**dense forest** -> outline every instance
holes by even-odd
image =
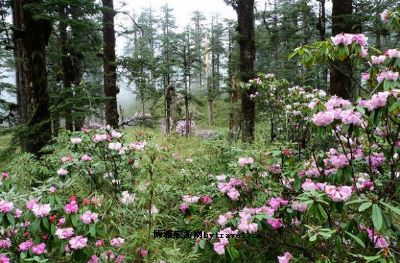
[[[146,0],[145,8],[135,8],[136,1],[92,0],[0,0],[0,263],[21,262],[277,262],[400,262],[400,212],[400,2],[393,0],[215,0],[214,14],[193,9],[182,26],[181,13],[175,13],[173,1],[164,0],[162,6]],[[193,0],[186,0],[181,4],[191,6]]]

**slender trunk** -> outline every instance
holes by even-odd
[[[104,45],[103,49],[104,63],[104,92],[105,96],[109,99],[106,103],[105,109],[105,113],[106,123],[110,125],[115,128],[118,127],[119,118],[117,104],[117,99],[118,89],[117,84],[116,63],[116,59],[115,48],[116,42],[114,26],[114,13],[113,0],[102,0],[103,4],[103,37]]]
[[[236,10],[238,18],[239,47],[240,49],[240,61],[239,65],[240,71],[240,78],[242,82],[247,82],[255,76],[254,66],[255,60],[255,40],[254,17],[254,0],[239,0]],[[253,142],[255,135],[255,102],[249,98],[255,91],[253,87],[247,90],[242,92],[241,96],[242,128],[242,142]]]
[[[347,99],[351,99],[352,95],[352,79],[350,75],[352,71],[349,59],[344,61],[342,62],[332,62],[331,72],[330,77],[330,94],[335,95]],[[332,35],[336,35],[342,33],[352,33],[352,23],[348,20],[352,13],[352,0],[334,0],[332,8]]]

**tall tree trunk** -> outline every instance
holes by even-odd
[[[240,49],[240,61],[239,65],[240,71],[240,80],[243,82],[247,82],[255,76],[254,66],[255,62],[255,40],[254,17],[254,0],[238,0],[236,11],[238,18],[239,47]],[[242,92],[241,96],[242,140],[244,142],[253,142],[255,135],[255,102],[249,98],[255,91],[252,87],[250,89]]]
[[[322,41],[326,39],[326,10],[325,6],[326,0],[319,0],[320,4],[320,6],[319,17],[317,26],[319,33],[319,39]],[[326,88],[328,81],[328,69],[326,68],[325,67],[322,71],[322,80]]]
[[[66,99],[72,99],[73,95],[72,88],[72,63],[67,47],[67,38],[68,38],[66,21],[67,17],[65,7],[65,6],[61,4],[59,12],[60,19],[59,24],[59,37],[61,52],[62,77],[63,83],[63,88],[65,89],[64,94],[66,95]],[[72,107],[67,107],[64,114],[65,121],[67,130],[73,131]]]
[[[102,0],[103,4],[103,37],[104,45],[103,49],[104,63],[104,92],[105,96],[109,99],[106,103],[105,109],[105,113],[106,123],[110,125],[115,128],[118,127],[119,117],[118,113],[117,100],[118,89],[117,84],[116,63],[116,59],[115,48],[116,42],[114,26],[114,13],[113,0]]]
[[[46,58],[46,54],[45,50],[51,33],[51,24],[49,20],[40,18],[35,18],[35,14],[33,8],[43,2],[40,0],[27,0],[23,1],[14,1],[13,5],[16,25],[21,26],[23,31],[19,36],[15,34],[14,38],[17,43],[16,47],[18,72],[18,85],[20,89],[20,100],[23,116],[23,123],[27,126],[26,132],[22,141],[22,150],[38,155],[41,148],[47,144],[51,138],[51,127],[49,105],[49,99],[47,79]],[[21,59],[23,64],[19,64]]]
[[[332,66],[330,72],[330,94],[339,96],[346,99],[351,99],[352,95],[352,79],[350,75],[352,71],[350,63],[348,60],[341,62],[332,62]],[[352,14],[352,0],[333,0],[332,13],[332,35],[336,35],[342,33],[349,33],[353,30],[351,21],[350,17]]]

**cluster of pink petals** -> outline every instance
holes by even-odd
[[[41,255],[42,254],[47,253],[46,246],[46,244],[44,243],[39,243],[41,244],[33,245],[31,249],[32,249],[33,254],[37,255]]]
[[[329,166],[330,165],[338,169],[339,168],[343,168],[349,165],[349,163],[346,155],[341,153],[338,153],[335,149],[331,149],[329,153],[329,158],[324,160],[325,166]]]
[[[340,116],[343,123],[346,124],[352,124],[360,126],[363,124],[362,114],[360,112],[351,110],[344,110],[346,111],[342,111]]]
[[[325,104],[326,109],[328,110],[332,110],[338,108],[346,108],[350,106],[351,106],[351,102],[342,98],[336,96],[332,96]]]
[[[390,49],[385,52],[389,58],[400,58],[400,51],[397,49]]]
[[[368,178],[368,174],[361,174],[357,179],[356,185],[357,189],[362,190],[373,190],[374,188],[374,183]]]
[[[115,238],[114,238],[110,241],[110,245],[111,245],[116,248],[118,248],[122,246],[125,242],[125,240],[119,237]]]
[[[199,200],[200,202],[201,203],[205,205],[208,205],[212,203],[212,197],[209,195],[205,195],[201,196]]]
[[[296,211],[303,212],[307,211],[308,206],[307,203],[297,202],[299,201],[294,201],[293,203],[292,201],[291,208]]]
[[[310,179],[306,179],[306,180],[302,185],[302,186],[303,191],[309,191],[324,190],[327,184],[325,183],[315,183]]]
[[[293,257],[289,252],[285,252],[284,255],[280,256],[278,256],[278,262],[281,263],[289,263],[289,262]]]
[[[365,35],[361,34],[352,34],[342,33],[330,38],[335,46],[340,45],[348,46],[349,45],[353,43],[353,42],[358,44],[361,46],[365,47],[368,43],[368,39]]]
[[[385,157],[383,153],[374,153],[371,155],[366,157],[367,164],[373,168],[376,168],[384,164],[385,160]]]
[[[68,170],[64,169],[65,168],[61,168],[57,170],[57,174],[61,176],[69,175],[68,174]]]
[[[319,112],[313,116],[312,120],[315,125],[320,126],[327,126],[334,122],[335,118],[335,116],[333,112],[331,111],[328,111],[324,112]]]
[[[73,228],[58,228],[55,233],[55,235],[57,235],[59,239],[68,239],[72,237],[74,233],[74,232]]]
[[[392,81],[396,81],[399,77],[399,73],[388,70],[389,71],[384,71],[378,74],[377,79],[378,83],[380,83],[384,81],[385,80]]]
[[[390,14],[389,10],[384,10],[380,15],[381,19],[383,22],[387,22],[390,16]]]
[[[362,74],[361,72],[361,76],[363,80],[368,81],[370,78],[370,74],[367,72],[363,72]]]
[[[121,138],[122,137],[122,133],[119,132],[115,130],[114,129],[111,133],[111,137],[114,138]]]
[[[92,157],[87,154],[85,154],[81,157],[81,161],[85,162],[93,160],[92,159]]]
[[[237,226],[237,227],[241,232],[246,233],[253,233],[257,232],[258,228],[258,224],[256,223],[252,223],[252,213],[253,211],[251,209],[247,210],[243,209],[240,213],[239,211],[240,220],[238,225]]]
[[[25,241],[19,244],[19,250],[22,251],[28,251],[34,244],[32,240],[29,240]]]
[[[273,218],[271,219],[267,219],[267,223],[274,229],[276,230],[284,226],[283,225],[283,224],[281,219],[277,218]]]
[[[90,211],[87,211],[83,213],[80,217],[80,218],[84,224],[89,224],[98,222],[98,214]]]
[[[370,111],[372,111],[378,108],[386,106],[387,100],[390,95],[390,92],[386,91],[384,92],[380,92],[376,94],[372,95],[371,99],[367,100],[362,100],[359,102],[359,106],[365,107]]]
[[[225,224],[226,226],[228,220],[232,218],[233,218],[233,213],[229,211],[230,212],[224,213],[226,214],[219,215],[217,222],[217,223],[223,227],[225,227]]]
[[[231,178],[229,182],[228,183],[222,182],[218,183],[218,188],[222,193],[226,193],[232,200],[238,200],[240,196],[240,194],[238,190],[236,188],[244,186],[244,182],[242,180],[234,178]]]
[[[385,248],[389,247],[389,242],[388,242],[386,237],[382,235],[379,235],[374,229],[368,228],[367,227],[363,225],[359,225],[359,229],[362,231],[363,231],[367,232],[368,236],[370,239],[374,244],[375,248]]]
[[[36,217],[41,218],[45,217],[50,214],[51,208],[50,204],[41,205],[39,204],[34,204],[31,210],[33,212]]]
[[[200,198],[200,197],[197,196],[183,195],[182,198],[183,201],[189,204],[193,204],[198,202]]]
[[[337,202],[342,202],[348,200],[351,196],[353,191],[352,186],[342,186],[338,187],[333,185],[326,185],[325,188],[325,192],[332,201]]]
[[[111,138],[109,135],[105,134],[97,134],[93,136],[92,141],[96,143],[104,141],[108,141],[112,139]]]
[[[281,165],[278,163],[274,164],[273,164],[268,167],[267,166],[267,171],[272,174],[278,175],[282,173]]]
[[[238,234],[238,230],[234,230],[234,231],[229,227],[220,231],[219,234],[221,234],[222,238],[219,238],[219,241],[214,243],[213,246],[214,246],[214,250],[217,254],[222,255],[225,253],[225,248],[229,243],[229,239],[228,241],[227,235],[234,235]]]
[[[136,142],[131,144],[130,145],[131,149],[139,151],[141,150],[145,150],[144,149],[147,144],[147,142]]]
[[[73,201],[70,201],[70,203],[66,204],[64,208],[64,209],[67,214],[76,213],[78,212],[78,205],[76,201],[75,200],[71,200]]]
[[[81,249],[87,246],[87,238],[86,238],[82,236],[75,236],[69,240],[69,244],[70,248],[76,250]]]
[[[12,211],[14,207],[14,206],[13,202],[8,202],[4,200],[0,200],[0,212],[3,213],[8,213]]]
[[[0,248],[6,249],[10,248],[12,244],[11,245],[11,241],[8,237],[7,239],[0,240]]]
[[[241,157],[240,159],[239,157],[238,163],[240,167],[245,167],[243,166],[249,165],[254,163],[254,159],[251,157]]]
[[[275,198],[274,196],[272,199],[271,197],[268,201],[269,206],[274,210],[278,210],[282,205],[286,205],[288,204],[288,200],[286,200],[280,197]]]
[[[10,263],[11,262],[9,256],[8,258],[6,254],[0,254],[0,263]]]
[[[116,151],[120,151],[122,147],[122,144],[118,142],[112,142],[108,144],[108,149]]]
[[[382,55],[378,56],[371,56],[371,60],[372,64],[376,65],[380,65],[380,64],[384,63],[384,62],[386,58],[386,56],[385,55]]]

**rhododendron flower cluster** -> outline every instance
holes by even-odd
[[[87,211],[83,213],[80,217],[80,218],[84,224],[89,224],[98,222],[98,214],[90,211]]]
[[[352,186],[341,186],[339,187],[331,185],[326,185],[325,187],[325,191],[328,196],[335,202],[342,202],[347,200],[351,197],[353,190],[352,191]]]
[[[64,209],[67,214],[76,213],[78,212],[78,205],[76,201],[75,200],[71,200],[73,201],[70,201],[70,203],[66,204],[64,208]]]
[[[251,157],[241,157],[243,158],[239,158],[238,163],[240,167],[245,167],[243,166],[249,165],[254,163],[254,159]]]
[[[70,248],[74,250],[78,250],[86,247],[88,239],[82,236],[76,236],[72,238],[71,238],[68,243]]]
[[[0,212],[3,213],[9,213],[13,210],[14,206],[13,202],[8,202],[4,200],[0,200]]]
[[[226,193],[232,200],[238,200],[240,196],[240,192],[236,189],[239,188],[245,185],[243,181],[239,179],[233,178],[232,177],[228,183],[223,182],[219,182],[218,184],[218,188],[222,193]]]
[[[117,248],[121,247],[125,242],[125,240],[119,237],[115,238],[114,238],[110,241],[110,245],[111,245]]]
[[[278,262],[281,263],[289,263],[293,257],[289,252],[285,252],[284,255],[280,256],[278,256]]]
[[[378,83],[380,83],[384,81],[385,80],[392,81],[396,81],[399,77],[399,73],[388,70],[389,71],[384,71],[378,74],[377,79]]]
[[[51,209],[51,208],[50,204],[41,205],[39,204],[34,204],[31,210],[34,213],[36,217],[41,217],[39,218],[45,217],[50,213]]]
[[[60,239],[67,239],[71,238],[74,234],[74,232],[73,228],[58,228],[55,233],[58,237]]]

